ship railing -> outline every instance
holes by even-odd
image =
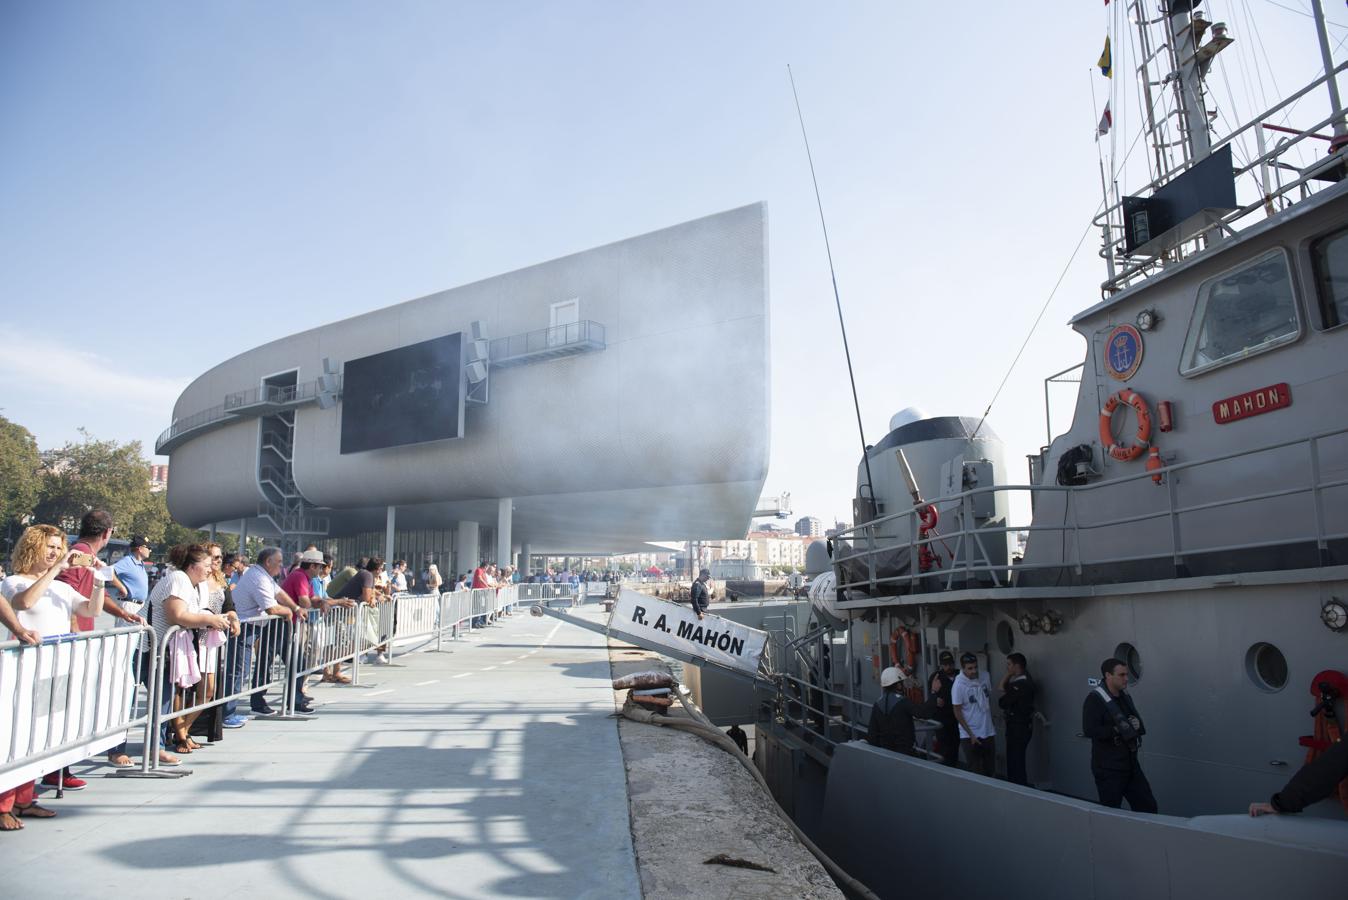
[[[1261,189],[1258,199],[1223,215],[1187,234],[1181,243],[1203,246],[1206,238],[1218,232],[1235,233],[1234,224],[1252,213],[1262,209],[1270,216],[1277,212],[1278,200],[1286,204],[1295,190],[1302,200],[1310,194],[1314,182],[1336,167],[1348,164],[1348,159],[1341,152],[1333,152],[1305,168],[1294,167],[1279,161],[1304,141],[1323,137],[1318,131],[1342,121],[1346,114],[1333,112],[1305,129],[1276,129],[1290,134],[1277,142],[1272,149],[1265,149],[1265,125],[1272,117],[1289,108],[1309,93],[1327,85],[1331,78],[1348,69],[1348,62],[1343,62],[1327,74],[1321,75],[1281,101],[1212,143],[1214,151],[1245,135],[1255,136],[1259,155],[1233,171],[1234,179],[1258,171]],[[1174,262],[1176,247],[1167,247],[1165,252],[1159,252],[1125,265],[1102,285],[1102,292],[1107,296],[1126,287],[1159,266]],[[1124,234],[1122,199],[1109,206],[1092,221],[1095,226],[1106,229],[1115,236],[1100,252],[1101,256],[1121,265],[1118,237]],[[1187,160],[1158,176],[1139,190],[1137,196],[1149,194],[1192,167],[1195,161]],[[1288,168],[1295,170],[1298,177],[1284,183],[1279,175],[1276,184],[1270,184],[1270,174]]]
[[[776,704],[777,714],[790,730],[809,735],[815,742],[823,744],[830,755],[838,744],[854,740],[864,740],[867,736],[872,704],[791,675],[777,675],[776,679],[777,691]],[[919,718],[915,723],[915,731],[919,738],[930,735],[940,727],[938,723]],[[919,743],[915,750],[935,760],[940,757]],[[841,706],[842,716],[836,716],[829,707]]]
[[[1348,426],[1311,435],[1217,455],[1076,486],[1041,485],[998,485],[979,487],[906,508],[836,534],[834,560],[865,561],[866,579],[849,581],[839,578],[838,590],[858,589],[873,594],[881,587],[906,588],[906,594],[939,593],[957,584],[972,585],[979,576],[995,587],[1009,586],[1012,572],[1073,570],[1080,576],[1086,566],[1153,561],[1168,555],[1178,572],[1187,554],[1252,551],[1314,540],[1320,559],[1327,558],[1330,541],[1348,538],[1348,532],[1326,530],[1325,491],[1348,486],[1348,478],[1324,479],[1320,444],[1327,439],[1348,435]],[[1160,477],[1166,506],[1134,514],[1082,523],[1079,518],[1080,502],[1066,502],[1061,525],[971,525],[975,496],[1013,493],[1086,495],[1132,483],[1150,482]],[[1185,546],[1181,516],[1306,494],[1312,501],[1313,534],[1296,534],[1265,540]],[[1229,496],[1185,505],[1180,502],[1178,475],[1231,461],[1301,447],[1305,447],[1307,482],[1290,486]],[[1082,534],[1165,519],[1170,552],[1083,557]],[[1037,562],[1026,559],[1015,563],[991,561],[982,539],[1021,533],[1060,534],[1064,549],[1060,558]],[[955,508],[961,513],[959,530],[919,538],[919,512],[933,505],[947,522],[946,512]],[[891,575],[878,574],[877,557],[902,545],[909,549],[908,572]],[[934,555],[953,540],[957,551],[941,557],[942,567],[920,572],[917,563],[921,548],[930,547]],[[900,541],[877,533],[880,528],[907,521],[909,538]],[[1069,560],[1066,548],[1069,538],[1074,552]],[[931,589],[943,579],[943,587]],[[977,547],[981,562],[973,554]]]

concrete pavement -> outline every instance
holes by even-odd
[[[362,668],[367,687],[313,685],[318,715],[307,721],[255,721],[183,759],[194,774],[171,781],[101,778],[105,765],[75,766],[90,786],[59,801],[48,791],[38,799],[61,814],[53,820],[27,820],[24,832],[0,835],[0,851],[14,896],[71,898],[106,892],[139,896],[211,898],[263,893],[284,897],[363,898],[382,896],[641,897],[629,826],[627,788],[615,721],[605,638],[557,622],[518,614],[438,653],[416,652],[397,657],[394,666]]]

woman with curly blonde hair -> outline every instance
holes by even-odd
[[[26,631],[14,633],[30,644],[37,636],[52,637],[70,633],[72,615],[97,616],[103,605],[103,581],[95,580],[92,596],[86,599],[67,584],[55,580],[58,575],[71,567],[73,552],[68,550],[64,531],[49,525],[35,525],[25,529],[13,552],[13,574],[0,582],[0,594],[17,615],[18,625]],[[51,818],[56,812],[39,806],[34,799],[34,781],[0,793],[0,831],[17,831],[24,827],[21,818]]]

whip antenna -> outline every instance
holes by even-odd
[[[788,63],[787,67],[806,151],[819,213],[839,322],[860,438],[863,450],[863,461],[866,473],[866,487],[869,492],[872,503],[874,503],[874,493],[867,444],[865,438],[849,347],[828,234],[820,193],[805,125],[792,70]]]

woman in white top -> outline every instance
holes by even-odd
[[[225,635],[236,636],[240,633],[240,625],[231,600],[227,597],[228,583],[223,566],[223,551],[220,544],[212,542],[203,545],[209,554],[210,569],[206,578],[197,585],[202,610],[224,616],[230,625],[225,633],[200,628],[195,634],[201,680],[196,687],[196,694],[192,702],[198,704],[209,702],[216,697],[218,672],[226,644]],[[189,737],[202,736],[213,742],[222,740],[223,710],[219,704],[203,710],[188,733]]]
[[[156,641],[161,650],[165,649],[164,638],[169,628],[175,625],[184,630],[205,628],[224,631],[230,629],[229,618],[203,608],[200,586],[207,578],[211,570],[210,551],[201,544],[184,544],[173,547],[170,552],[170,569],[151,592],[147,602],[156,635]],[[178,754],[188,753],[202,746],[192,740],[188,732],[198,713],[175,717],[165,723],[165,744],[171,732]],[[166,717],[183,706],[185,700],[191,705],[189,690],[179,690],[173,682],[171,665],[164,665],[163,712]]]
[[[15,547],[13,561],[14,574],[0,581],[0,593],[16,613],[19,626],[26,631],[12,633],[27,643],[34,643],[37,636],[52,637],[70,633],[71,615],[98,616],[103,604],[103,581],[95,579],[91,598],[86,599],[67,584],[55,580],[56,576],[70,567],[70,557],[64,532],[50,525],[36,525],[26,528]],[[18,831],[24,826],[20,818],[51,818],[57,813],[40,806],[34,800],[34,781],[0,793],[0,831]]]

